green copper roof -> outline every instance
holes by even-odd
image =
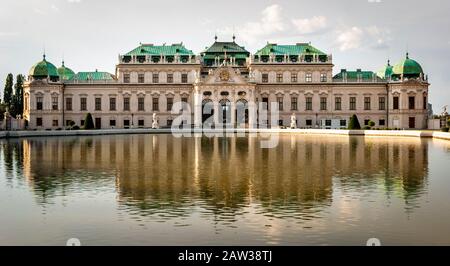
[[[47,61],[46,60],[46,59],[44,54],[43,59],[43,60],[37,63],[33,66],[32,67],[29,72],[29,75],[36,78],[42,78],[51,77],[56,78],[59,76],[57,70],[57,68],[51,63]]]
[[[396,75],[419,75],[423,73],[423,70],[420,64],[416,61],[409,58],[409,54],[407,52],[406,58],[398,63],[393,67],[393,74]]]
[[[72,78],[75,74],[72,70],[64,65],[64,60],[62,63],[62,66],[57,69],[58,73],[59,76],[61,80],[68,80]]]
[[[390,65],[390,62],[389,59],[387,65],[382,68],[377,72],[377,76],[382,79],[387,79],[387,78],[392,76],[393,72],[393,66]]]
[[[221,42],[215,41],[211,46],[205,49],[206,50],[201,53],[205,55],[210,54],[224,54],[225,52],[228,54],[237,54],[237,53],[249,55],[250,53],[243,47],[239,45],[234,42]]]
[[[347,81],[357,81],[359,76],[362,80],[363,81],[372,81],[374,77],[375,73],[372,71],[364,71],[360,70],[354,71],[341,70],[341,72],[337,74],[332,78],[335,80],[342,80],[345,72]]]
[[[311,54],[326,55],[326,54],[314,47],[309,44],[305,43],[299,43],[295,45],[282,45],[272,44],[268,43],[265,47],[259,50],[255,55],[262,56],[267,56],[271,54],[278,55],[301,55],[305,54],[306,55]]]
[[[111,74],[107,72],[102,72],[97,71],[93,72],[79,72],[72,77],[72,80],[113,80],[114,78],[115,77]]]
[[[140,46],[125,54],[129,56],[134,55],[166,55],[164,56],[171,55],[177,55],[175,54],[184,55],[194,55],[194,53],[190,50],[186,49],[183,44],[177,44],[167,45],[157,46],[150,44],[141,44]]]

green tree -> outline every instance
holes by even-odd
[[[450,119],[448,119],[447,122],[447,127],[450,127]]]
[[[3,120],[4,118],[4,114],[6,111],[6,106],[2,101],[0,104],[0,120]]]
[[[13,76],[10,72],[10,74],[8,74],[6,80],[3,95],[4,99],[3,100],[6,107],[10,109],[11,105],[12,105],[13,91]]]
[[[361,129],[361,128],[360,124],[356,115],[355,114],[350,118],[349,125],[349,129],[352,130],[357,130]]]
[[[16,115],[23,115],[23,83],[25,79],[25,78],[23,75],[19,74],[16,78],[16,83],[14,86],[14,108],[16,112]]]
[[[93,129],[95,128],[92,116],[90,113],[87,113],[85,117],[84,122],[83,129],[90,130],[88,129]]]
[[[14,118],[18,115],[23,115],[23,110],[24,104],[23,99],[23,90],[24,76],[19,74],[16,78],[16,82],[14,86],[14,94],[12,98],[11,110],[11,114]]]

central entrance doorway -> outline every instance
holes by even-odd
[[[231,102],[227,99],[223,99],[219,101],[220,110],[219,113],[219,123],[221,123],[223,127],[227,127],[226,126],[231,124]]]

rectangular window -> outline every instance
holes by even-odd
[[[320,77],[320,81],[323,82],[327,82],[327,74],[325,73],[321,73]]]
[[[263,73],[262,76],[262,83],[268,83],[268,74],[267,73]]]
[[[126,83],[130,83],[130,74],[128,73],[124,73],[123,78],[123,82]]]
[[[138,127],[144,127],[144,120],[140,119],[139,121],[138,119]]]
[[[87,109],[87,98],[83,97],[81,98],[80,99],[80,111],[86,111]]]
[[[306,97],[306,110],[308,111],[312,111],[312,97]]]
[[[95,118],[95,128],[97,129],[101,129],[102,125],[101,127],[101,118]]]
[[[278,107],[279,111],[283,111],[283,97],[277,97]]]
[[[340,120],[340,127],[346,127],[347,125],[347,121],[345,120]]]
[[[327,127],[331,127],[332,123],[332,121],[330,120],[325,120],[325,126]]]
[[[52,110],[58,110],[58,97],[52,97]]]
[[[283,74],[281,73],[277,73],[276,79],[278,83],[282,83],[283,81]]]
[[[183,97],[182,99],[181,97],[181,101],[185,103],[188,103],[188,98],[187,97]]]
[[[80,120],[80,127],[83,127],[84,125],[84,120]]]
[[[297,83],[298,81],[298,77],[297,73],[291,73],[291,82],[293,83]]]
[[[416,97],[412,96],[408,98],[409,100],[409,108],[410,110],[414,110],[415,108],[415,98]]]
[[[144,97],[139,97],[138,100],[138,111],[143,111],[145,110],[144,103]]]
[[[152,78],[152,82],[155,83],[159,83],[159,73],[153,73]]]
[[[58,127],[59,123],[59,120],[52,120],[52,126],[54,127]]]
[[[292,97],[291,100],[291,110],[296,111],[298,110],[298,98],[296,97]]]
[[[356,110],[356,97],[350,97],[350,110]]]
[[[312,125],[312,120],[311,119],[307,119],[306,121],[306,125],[307,127],[311,127]]]
[[[36,97],[36,104],[37,102],[36,106],[36,109],[39,110],[43,110],[43,97]]]
[[[325,97],[321,97],[320,100],[320,110],[322,111],[326,111],[327,109],[327,98]]]
[[[158,111],[159,109],[159,99],[157,98],[153,98],[152,110],[154,111]]]
[[[336,97],[335,100],[335,110],[337,111],[341,111],[342,109],[342,101],[341,97]]]
[[[379,97],[379,110],[385,110],[386,108],[386,98],[384,97]]]
[[[42,118],[38,117],[37,119],[36,117],[36,126],[41,127],[43,125],[43,121]]]
[[[312,74],[311,73],[307,73],[305,79],[306,82],[311,83],[312,81]]]
[[[95,98],[95,111],[101,111],[101,98],[97,98],[99,97]]]
[[[393,108],[394,110],[398,110],[399,108],[399,96],[398,98],[397,96],[393,98]]]
[[[181,76],[181,82],[184,83],[188,83],[188,75],[185,73],[184,72]]]
[[[110,127],[115,127],[116,125],[116,120],[110,120]]]
[[[167,83],[173,83],[174,79],[173,81],[173,74],[172,73],[168,73],[167,76]]]
[[[67,111],[72,111],[72,98],[66,98],[66,101],[65,106]]]
[[[379,120],[379,126],[385,126],[385,121],[386,120],[383,119]]]
[[[130,120],[126,119],[124,121],[124,128],[129,128],[130,124]]]
[[[369,125],[370,120],[364,120],[364,125],[367,126]]]
[[[262,109],[264,110],[268,110],[268,102],[269,102],[267,97],[263,97],[262,100]]]
[[[124,111],[130,111],[130,99],[129,97],[125,97],[124,99],[123,97],[123,107]]]
[[[426,110],[428,109],[428,105],[427,98],[425,95],[423,98],[423,109]]]
[[[173,102],[173,98],[167,98],[167,111],[171,112],[170,111],[172,110]]]
[[[110,111],[116,111],[116,98],[110,98]]]
[[[173,120],[169,119],[167,121],[167,126],[171,127],[173,122]]]
[[[145,77],[143,73],[139,73],[138,76],[138,83],[144,83],[145,81]]]
[[[365,97],[364,100],[364,110],[371,110],[371,98],[369,97]]]

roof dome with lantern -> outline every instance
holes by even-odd
[[[423,70],[421,66],[418,62],[414,60],[409,58],[409,53],[407,53],[405,59],[397,63],[393,68],[393,75],[398,76],[402,76],[408,78],[417,78],[423,75]]]
[[[76,73],[69,68],[65,66],[64,61],[62,61],[62,66],[57,69],[57,70],[60,80],[68,80],[72,79],[75,74]]]
[[[46,60],[46,56],[44,53],[43,58],[43,60],[39,62],[32,66],[29,72],[29,75],[34,78],[32,79],[39,79],[37,80],[49,78],[54,81],[59,79],[58,71],[56,67],[50,62]]]

